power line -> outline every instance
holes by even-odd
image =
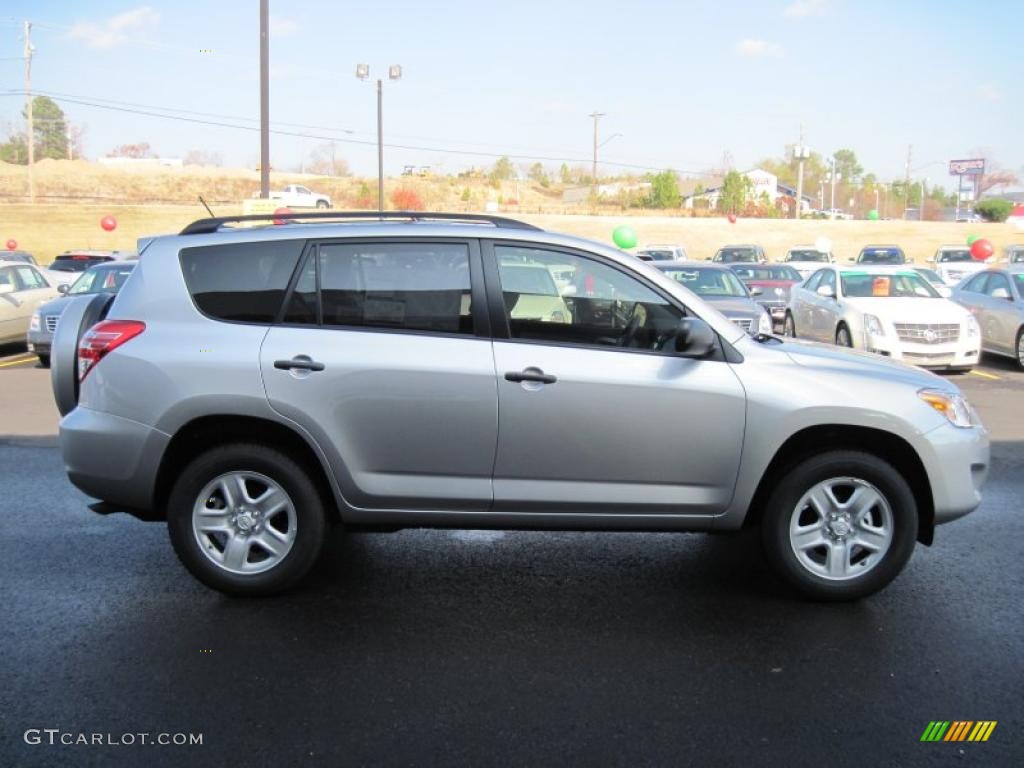
[[[250,131],[259,131],[259,127],[166,113],[163,108],[141,109],[117,106],[66,96],[49,96],[54,100],[88,107],[190,123]],[[527,154],[514,154],[431,146],[400,144],[385,144],[385,146],[394,149],[479,157],[498,158],[505,157],[516,160],[529,160],[545,162],[587,163],[589,159]],[[365,146],[377,146],[375,141],[276,129],[271,129],[270,132],[277,135]],[[604,165],[627,169],[658,172],[665,168],[612,161],[604,161]],[[681,169],[676,172],[689,175],[700,175],[702,171],[697,171]],[[21,91],[9,91],[1,95],[24,95]],[[249,118],[226,118],[234,120],[240,120]]]

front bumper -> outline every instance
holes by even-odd
[[[982,500],[981,491],[988,474],[990,465],[990,448],[988,432],[982,427],[959,428],[948,423],[926,433],[920,453],[929,477],[933,499],[936,525],[952,521],[969,513],[978,507]]]
[[[61,420],[59,430],[61,451],[68,477],[75,486],[88,495],[118,505],[139,510],[149,510],[153,508],[155,486],[160,463],[171,436],[141,423],[78,405]]]
[[[903,341],[890,337],[869,336],[867,341],[869,351],[924,368],[961,368],[965,369],[973,367],[980,361],[981,337],[970,337],[965,340],[943,344],[922,344]]]
[[[53,336],[51,332],[45,330],[33,331],[29,330],[26,338],[28,350],[40,355],[49,355],[51,348]]]

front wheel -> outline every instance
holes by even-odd
[[[319,209],[326,209],[330,207],[327,201],[322,200],[318,200],[316,204],[316,208]]]
[[[853,344],[852,338],[849,329],[844,325],[840,325],[836,331],[835,342],[837,346],[852,348]]]
[[[1016,351],[1016,357],[1019,367],[1024,368],[1024,326],[1018,332],[1016,339],[1016,343],[1015,347]]]
[[[915,498],[906,480],[890,464],[870,454],[857,451],[834,451],[805,459],[790,469],[769,497],[762,523],[762,540],[768,560],[776,572],[803,595],[818,600],[854,600],[871,594],[888,585],[902,570],[912,553],[918,531],[918,513]]]
[[[301,581],[319,558],[326,536],[327,525],[323,502],[313,479],[290,456],[268,446],[257,444],[229,444],[210,449],[189,463],[174,484],[166,509],[170,538],[180,560],[196,579],[219,591],[236,595],[266,595],[281,592]]]

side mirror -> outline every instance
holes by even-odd
[[[58,293],[63,294],[67,294],[70,286],[67,284],[58,284],[57,289]]]
[[[764,292],[763,288],[759,286],[753,286],[749,288],[749,292],[752,297],[761,296]]]
[[[834,289],[825,285],[821,285],[816,290],[816,295],[826,298],[836,298],[836,294]]]
[[[680,320],[675,336],[675,348],[679,356],[689,358],[703,358],[709,355],[716,347],[716,335],[712,328],[702,319],[695,317],[687,317]]]

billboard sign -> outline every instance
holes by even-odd
[[[984,172],[985,162],[983,158],[981,159],[974,159],[954,160],[949,162],[949,175],[982,175]]]

